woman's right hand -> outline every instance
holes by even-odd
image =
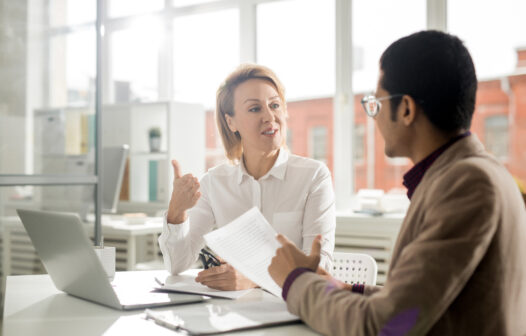
[[[174,176],[173,189],[167,215],[167,222],[171,224],[179,224],[185,221],[187,217],[186,211],[194,206],[197,202],[201,194],[199,190],[200,185],[197,178],[191,174],[187,174],[181,177],[181,171],[178,163],[175,159],[171,161],[174,171]]]

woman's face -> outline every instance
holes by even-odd
[[[239,132],[243,149],[245,153],[251,151],[269,153],[280,148],[286,135],[286,112],[284,104],[281,100],[277,91],[273,85],[268,81],[261,79],[251,79],[244,82],[237,87],[234,92],[234,116],[226,115],[227,120],[229,127],[232,132]]]

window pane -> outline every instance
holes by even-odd
[[[95,80],[96,44],[95,29],[89,29],[69,34],[56,36],[50,39],[50,61],[49,77],[50,105],[62,107],[68,105],[83,105],[94,104]]]
[[[174,98],[179,101],[203,103],[207,108],[215,107],[215,93],[220,84],[225,78],[239,63],[239,10],[225,10],[217,12],[180,17],[174,20]]]
[[[218,133],[215,121],[215,94],[220,84],[226,77],[239,63],[239,11],[235,10],[226,10],[203,14],[180,17],[174,20],[174,33],[173,46],[174,50],[173,71],[174,99],[178,101],[202,104],[207,109],[205,123],[202,127],[206,129],[206,169],[213,167],[226,159],[221,140]]]
[[[394,41],[411,33],[426,29],[426,8],[425,1],[415,0],[390,1],[386,0],[354,0],[353,5],[353,47],[354,65],[353,80],[355,119],[357,130],[363,127],[365,135],[362,141],[366,143],[364,159],[355,161],[355,189],[372,188],[383,189],[387,191],[393,188],[402,188],[402,176],[410,167],[407,160],[389,160],[384,154],[384,142],[378,130],[372,124],[368,125],[367,117],[360,103],[361,98],[366,94],[373,92],[376,88],[379,70],[379,59],[383,51]],[[359,155],[360,149],[355,147],[355,156]],[[355,144],[361,146],[360,141],[355,138]]]
[[[116,17],[127,16],[144,13],[160,10],[164,7],[164,0],[150,0],[146,1],[142,0],[109,0],[109,17]]]
[[[295,0],[259,4],[257,8],[257,62],[271,68],[281,80],[286,89],[286,97],[289,117],[287,122],[290,135],[286,143],[293,154],[312,157],[326,163],[331,171],[333,166],[333,98],[335,86],[335,1],[319,0]]]
[[[458,36],[465,42],[473,58],[479,80],[490,78],[503,75],[507,75],[514,71],[517,61],[516,48],[526,46],[526,20],[523,19],[526,12],[526,1],[506,0],[499,1],[497,6],[493,1],[464,0],[456,1],[448,1],[448,31]],[[472,15],[466,21],[466,13],[472,12],[476,9],[476,15]]]
[[[173,0],[173,5],[176,7],[181,7],[195,5],[207,3],[216,2],[219,0]]]
[[[286,87],[288,100],[302,99],[309,97],[331,96],[334,94],[335,36],[334,1],[322,0],[295,0],[291,1],[274,2],[257,5],[257,62],[274,70]]]
[[[508,115],[501,115],[499,116],[493,116],[485,118],[484,122],[485,124],[485,128],[484,141],[486,145],[486,149],[498,158],[505,161],[508,157],[508,144],[509,140],[508,127]]]
[[[489,1],[461,0],[463,1],[448,1],[448,28],[451,33],[457,35],[464,41],[472,56],[477,73],[478,83],[476,106],[471,129],[484,143],[487,149],[503,162],[513,176],[519,180],[526,181],[526,157],[524,150],[526,127],[526,102],[523,98],[526,90],[526,21],[523,14],[526,10],[526,1],[500,0],[497,5]],[[475,9],[477,14],[466,20],[465,14]]]
[[[149,18],[133,25],[131,28],[114,32],[111,36],[111,61],[112,87],[113,93],[111,99],[114,103],[135,102],[145,102],[158,100],[159,96],[159,52],[160,46],[163,40],[163,33],[162,26],[158,20],[154,18]]]
[[[327,163],[327,127],[321,126],[315,126],[310,129],[310,146],[309,156],[317,160]]]
[[[93,0],[51,0],[49,8],[49,17],[51,26],[59,26],[79,24],[89,22],[94,22],[96,17],[96,8],[97,2]]]

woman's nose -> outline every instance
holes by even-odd
[[[269,107],[267,106],[263,108],[263,121],[266,122],[270,122],[274,121],[276,117],[275,114],[275,112]]]

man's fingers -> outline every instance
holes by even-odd
[[[281,234],[278,234],[276,237],[276,238],[283,246],[289,243],[292,244],[293,244],[288,238]]]
[[[182,176],[180,167],[178,162],[176,161],[178,160],[173,159],[171,162],[174,169],[174,177],[176,178],[180,178]]]
[[[319,256],[321,251],[321,235],[317,235],[313,241],[311,250],[310,255],[311,256]]]

